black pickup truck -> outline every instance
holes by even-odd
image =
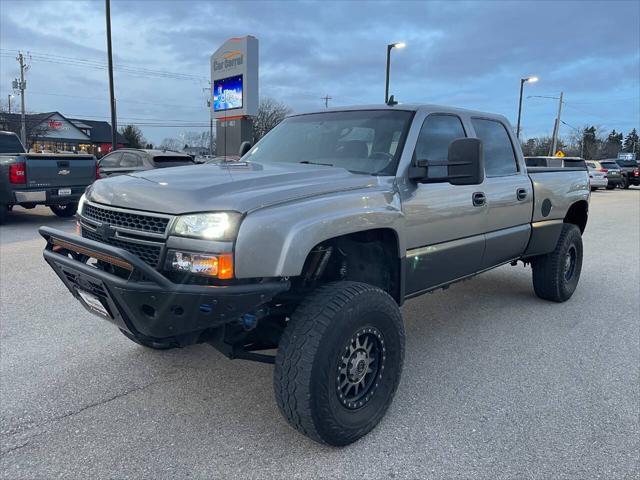
[[[27,208],[33,208],[39,204],[46,205],[59,217],[70,217],[75,214],[79,199],[86,189],[97,177],[97,168],[95,156],[86,154],[49,154],[27,153],[15,133],[0,131],[0,224],[4,221],[8,210],[17,205]]]

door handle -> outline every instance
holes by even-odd
[[[516,192],[517,199],[518,201],[522,201],[526,199],[527,195],[527,193],[526,189],[522,188],[518,188]]]
[[[472,196],[472,201],[474,206],[482,206],[486,204],[486,197],[484,193],[482,192],[474,192]]]

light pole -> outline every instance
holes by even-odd
[[[389,90],[390,68],[390,56],[392,48],[403,48],[407,45],[403,42],[397,42],[387,45],[386,66],[386,72],[385,95],[385,104],[387,104],[389,99]]]
[[[533,83],[539,80],[535,75],[531,77],[523,78],[520,81],[520,87],[519,104],[517,122],[517,127],[516,131],[518,140],[520,139],[520,132],[521,116],[522,108],[523,92],[523,88],[525,83]]]

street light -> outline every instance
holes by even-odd
[[[385,96],[385,104],[387,104],[389,99],[389,89],[390,67],[390,53],[393,48],[403,48],[407,45],[403,42],[398,42],[387,45],[386,68],[386,73]]]
[[[520,135],[521,112],[522,110],[523,88],[525,83],[536,83],[539,79],[536,75],[531,77],[523,78],[520,81],[520,88],[519,105],[517,123],[517,137],[519,141]]]

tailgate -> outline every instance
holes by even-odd
[[[94,157],[81,155],[68,155],[52,156],[26,155],[26,171],[27,187],[53,187],[76,186],[85,186],[90,184],[95,180],[96,172],[96,162]]]

